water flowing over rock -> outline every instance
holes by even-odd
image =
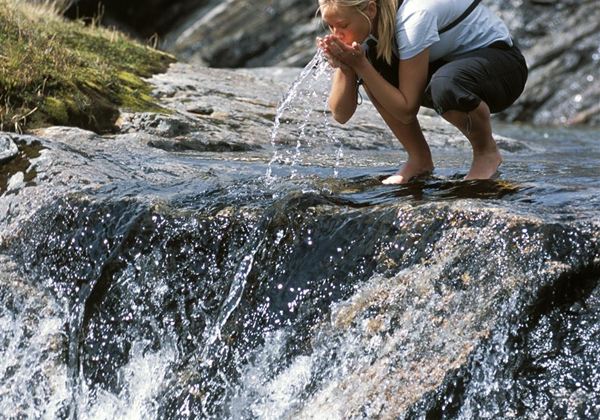
[[[590,131],[535,130],[508,125],[498,138],[505,160],[499,180],[463,181],[471,151],[459,133],[441,119],[423,114],[420,118],[438,167],[434,175],[403,186],[383,186],[379,179],[394,172],[405,156],[369,102],[364,102],[348,126],[333,123],[325,106],[328,73],[319,65],[302,73],[291,69],[222,70],[175,63],[167,73],[152,78],[156,95],[171,114],[122,114],[116,135],[101,135],[78,129],[54,126],[29,135],[2,134],[18,147],[18,154],[2,166],[1,179],[22,178],[22,183],[0,184],[0,414],[26,417],[195,418],[479,418],[516,417],[595,418],[600,414],[599,325],[600,304],[599,133]],[[300,80],[286,109],[282,98],[293,80]]]

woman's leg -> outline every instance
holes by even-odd
[[[493,138],[490,117],[490,113],[502,111],[512,104],[522,92],[527,78],[527,67],[523,57],[518,48],[502,45],[485,48],[468,53],[435,67],[425,93],[425,105],[433,108],[445,119],[455,126],[467,137],[473,148],[473,162],[465,179],[488,179],[494,175],[502,161],[497,145]]]
[[[410,124],[403,124],[388,112],[366,91],[375,107],[393,133],[403,146],[408,154],[408,159],[398,172],[382,181],[385,184],[401,184],[406,183],[416,176],[427,174],[432,172],[434,167],[430,150],[427,144],[416,116]]]
[[[467,138],[472,145],[473,153],[473,159],[471,167],[465,179],[489,179],[495,174],[502,161],[500,153],[492,134],[489,106],[482,100],[477,107],[472,111],[468,112],[454,111],[447,111],[441,116],[459,129]]]

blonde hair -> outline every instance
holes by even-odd
[[[377,31],[376,38],[378,39],[377,50],[377,58],[383,58],[389,65],[391,63],[394,45],[395,27],[396,16],[398,5],[401,0],[319,0],[319,10],[327,6],[333,6],[350,7],[354,8],[368,20],[372,27],[372,23],[364,11],[371,1],[374,1],[377,7],[377,13],[376,17],[377,21]]]

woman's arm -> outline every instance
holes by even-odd
[[[334,74],[331,91],[328,103],[334,119],[339,123],[344,124],[351,118],[355,111],[357,106],[357,77],[355,71],[348,72],[338,68]]]
[[[346,123],[353,115],[357,106],[357,93],[358,89],[356,72],[350,67],[342,63],[332,55],[330,48],[331,42],[335,35],[329,35],[322,39],[317,37],[317,46],[323,50],[326,58],[332,67],[336,68],[333,78],[331,90],[329,97],[328,104],[335,120],[342,124]]]
[[[429,62],[429,49],[425,50],[414,57],[406,60],[400,60],[399,67],[399,86],[395,87],[385,80],[375,69],[362,52],[361,46],[356,43],[350,46],[332,39],[330,49],[333,58],[353,69],[358,76],[362,78],[370,93],[388,112],[404,124],[408,124],[413,121],[419,109],[422,95],[426,86]]]
[[[426,49],[413,58],[399,61],[399,86],[395,87],[385,80],[375,69],[367,59],[361,60],[355,68],[357,74],[361,77],[368,88],[371,94],[388,112],[404,124],[408,124],[413,121],[420,107],[422,96],[426,86],[429,62],[429,51]]]

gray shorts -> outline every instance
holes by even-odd
[[[488,105],[492,113],[503,111],[516,101],[523,91],[527,79],[528,71],[524,57],[516,45],[511,47],[503,42],[496,42],[490,46],[464,54],[450,61],[439,60],[431,63],[429,67],[428,84],[425,90],[422,105],[433,109],[440,115],[451,110],[466,112],[472,111],[483,101]]]

